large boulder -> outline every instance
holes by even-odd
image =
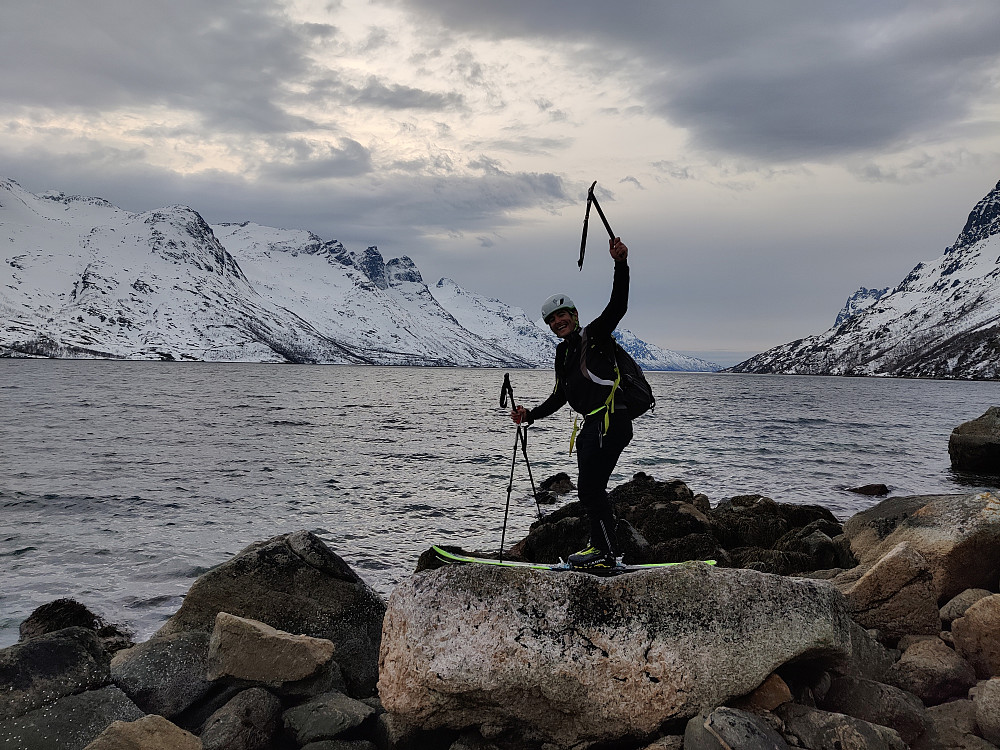
[[[862,568],[870,567],[901,543],[906,542],[927,560],[931,570],[939,602],[943,604],[967,588],[994,588],[1000,575],[1000,498],[988,492],[971,494],[947,495],[890,498],[869,509],[856,514],[844,524],[844,532]]]
[[[106,685],[109,679],[109,660],[96,633],[79,625],[30,638],[22,643],[0,650],[0,692],[3,696],[0,706],[0,720],[14,718],[63,697]]]
[[[480,725],[507,726],[560,747],[647,735],[667,721],[689,719],[701,711],[752,691],[780,666],[792,661],[868,669],[873,676],[892,661],[850,617],[843,596],[827,582],[788,578],[742,570],[717,569],[694,563],[674,568],[646,571],[606,579],[575,572],[558,573],[482,566],[460,566],[424,572],[399,585],[390,598],[383,634],[379,691],[386,710],[421,729],[460,729]]]
[[[337,660],[352,696],[372,695],[378,678],[377,660],[385,602],[338,556],[311,532],[302,531],[277,537],[249,546],[235,557],[201,576],[189,590],[181,607],[157,633],[156,637],[191,631],[212,633],[219,612],[257,620],[281,631],[326,639],[334,643]]]
[[[948,448],[952,466],[955,470],[992,475],[1000,475],[1000,407],[991,407],[979,418],[963,423],[954,429],[950,435]]]

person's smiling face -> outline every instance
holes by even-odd
[[[562,309],[553,313],[546,321],[553,333],[560,338],[565,338],[577,329],[578,313],[574,310]]]

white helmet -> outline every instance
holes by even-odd
[[[554,294],[544,301],[541,307],[542,318],[545,322],[554,313],[562,309],[573,310],[577,309],[575,305],[568,295],[564,294]]]

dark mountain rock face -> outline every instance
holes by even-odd
[[[966,224],[953,246],[947,252],[955,252],[973,245],[991,236],[1000,233],[1000,181],[996,186],[977,204],[968,217]]]

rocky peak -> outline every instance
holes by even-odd
[[[389,260],[385,266],[385,271],[389,286],[397,286],[405,282],[410,282],[423,284],[423,280],[419,270],[410,258],[406,256],[403,256]]]
[[[362,251],[348,249],[337,243],[340,247],[338,251],[331,252],[331,257],[348,266],[355,268],[363,273],[380,289],[387,289],[389,285],[386,275],[386,265],[382,256],[376,246],[371,246]]]
[[[984,239],[1000,232],[1000,181],[982,200],[980,200],[969,215],[965,226],[952,247],[946,252],[954,252],[970,246]]]
[[[849,297],[844,306],[838,314],[834,326],[838,327],[864,310],[870,307],[889,292],[889,288],[877,289],[871,289],[864,287],[860,287],[859,290]]]
[[[202,270],[222,276],[231,275],[243,280],[244,276],[236,261],[220,243],[211,228],[198,212],[187,206],[177,205],[163,209],[145,212],[137,218],[149,227],[150,248],[161,257],[182,263],[189,263]]]

